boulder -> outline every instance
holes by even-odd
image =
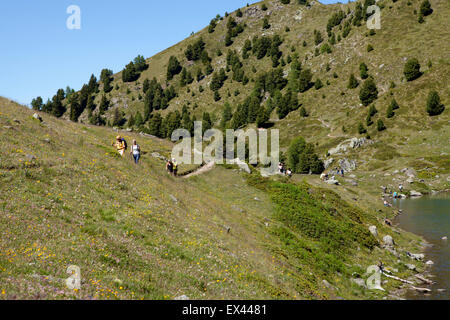
[[[377,227],[375,226],[371,226],[370,225],[369,230],[373,236],[377,237],[378,236]]]
[[[418,192],[414,190],[411,190],[410,192],[410,196],[413,197],[419,197],[423,196],[422,193]]]
[[[434,262],[430,260],[425,263],[427,265],[434,265]]]
[[[394,242],[393,238],[389,235],[387,235],[383,237],[383,241],[386,246],[394,246]]]

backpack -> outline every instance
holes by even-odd
[[[126,141],[123,137],[122,140],[123,144],[124,142],[125,150],[129,149],[128,148],[128,146]]]

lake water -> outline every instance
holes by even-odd
[[[427,249],[425,253],[425,261],[432,260],[434,263],[430,272],[436,277],[430,278],[437,283],[431,287],[432,293],[429,295],[418,294],[409,289],[407,299],[450,299],[450,194],[446,193],[433,196],[429,196],[413,199],[395,200],[393,204],[404,212],[397,217],[396,221],[402,229],[409,231],[422,237],[434,246]],[[446,289],[446,292],[438,292],[438,289]],[[447,236],[449,240],[442,240],[443,236]]]

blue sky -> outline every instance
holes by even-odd
[[[255,1],[243,0],[172,0],[168,1],[144,0],[111,1],[101,0],[42,0],[36,1],[22,0],[0,1],[0,95],[28,105],[34,97],[41,96],[46,100],[54,95],[58,88],[64,88],[68,85],[77,90],[88,81],[92,72],[98,77],[103,68],[110,68],[116,73],[138,54],[142,54],[147,58],[184,39],[193,31],[202,30],[215,15],[233,11]],[[81,30],[68,30],[65,22],[69,16],[66,11],[70,5],[78,5],[81,10]],[[336,2],[332,0],[321,0],[322,4]]]

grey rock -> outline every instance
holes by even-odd
[[[424,259],[425,255],[423,254],[416,254],[408,252],[406,252],[406,255],[412,259],[414,259],[420,261]]]
[[[434,262],[430,260],[425,263],[427,265],[434,265]]]
[[[371,226],[370,225],[369,230],[373,236],[377,237],[378,236],[377,227],[375,226]]]
[[[174,300],[189,300],[189,297],[185,295],[181,295],[181,296],[174,298]]]
[[[413,197],[419,197],[423,196],[422,193],[418,192],[414,190],[411,190],[410,192],[410,196]]]
[[[383,237],[383,241],[385,245],[390,246],[394,246],[394,242],[393,238],[389,235],[387,235]]]
[[[173,195],[169,195],[169,196],[174,203],[178,203],[178,199],[174,196]]]
[[[405,264],[406,267],[410,270],[415,271],[416,270],[416,266],[412,264]]]
[[[355,170],[357,167],[356,161],[354,160],[350,160],[346,158],[344,159],[340,159],[338,163],[339,163],[339,167],[343,169],[345,173],[346,172],[349,172]]]

